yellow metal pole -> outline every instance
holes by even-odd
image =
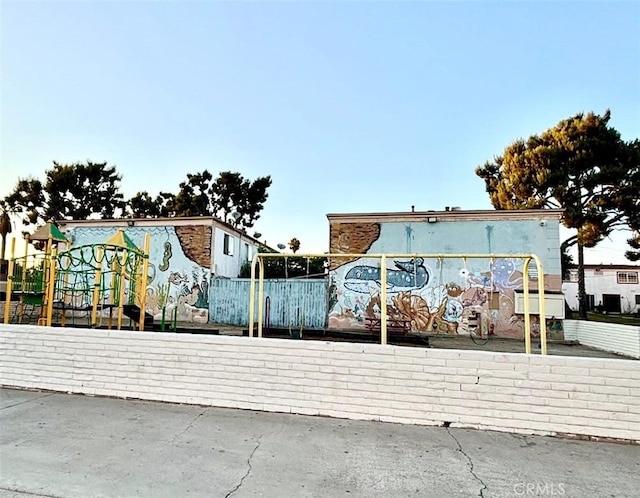
[[[150,234],[146,232],[144,239],[144,253],[143,258],[142,273],[139,284],[140,300],[140,310],[141,318],[139,324],[139,330],[144,331],[144,318],[146,310],[147,281],[148,277],[149,256],[150,246]]]
[[[125,248],[122,253],[123,257],[123,261],[120,261],[116,251],[115,257],[119,262],[121,264],[120,269],[119,288],[118,305],[117,326],[117,330],[121,330],[122,322],[123,308],[125,288],[126,270],[127,261],[128,257],[128,252]],[[138,318],[143,319],[142,316]]]
[[[94,282],[94,286],[92,300],[92,314],[91,319],[92,327],[97,327],[97,313],[100,290],[101,285],[102,273],[102,262],[104,249],[101,245],[97,250],[96,255],[96,262]]]
[[[254,322],[255,316],[255,271],[258,258],[257,252],[252,259],[251,266],[250,296],[249,311],[249,337],[253,337]]]
[[[5,299],[6,298],[4,314],[4,323],[8,324],[10,320],[11,296],[12,287],[13,279],[15,251],[15,245],[16,239],[13,237],[11,245],[11,257],[9,262],[5,295]]]
[[[50,259],[52,247],[52,239],[50,236],[47,240],[45,247],[43,260],[42,279],[41,285],[42,291],[42,301],[40,315],[38,319],[38,325],[45,325],[49,326],[49,320],[48,316],[51,275],[50,268],[51,270],[51,259]],[[34,288],[34,291],[40,291],[40,285],[36,288]],[[40,283],[36,281],[34,285]]]
[[[381,273],[381,292],[380,296],[381,300],[381,344],[387,344],[387,261],[385,255],[381,255],[380,261]]]
[[[264,274],[265,276],[264,261],[261,260],[263,259],[259,259],[259,275],[258,314],[258,337],[263,338],[263,330],[264,308]]]
[[[538,273],[538,287],[539,305],[540,327],[541,353],[543,355],[547,355],[547,340],[546,317],[546,307],[544,279],[544,272],[541,261],[536,255],[532,255],[537,267]]]
[[[527,353],[531,354],[531,327],[529,293],[528,270],[531,259],[534,259],[539,267],[539,273],[543,277],[539,281],[541,310],[541,316],[545,317],[545,308],[543,292],[544,280],[542,267],[536,255],[532,254],[418,254],[411,255],[407,254],[373,254],[351,253],[311,253],[296,255],[300,257],[321,257],[328,258],[331,262],[331,258],[359,258],[363,257],[380,259],[382,268],[382,261],[388,258],[411,257],[419,257],[436,259],[441,258],[494,259],[500,258],[513,259],[521,259],[525,261],[523,272],[525,347]],[[383,271],[381,277],[381,342],[386,343],[387,338],[386,271]],[[546,354],[546,323],[544,317],[540,324],[542,354]],[[260,253],[255,256],[263,263],[263,258],[272,258],[285,257],[278,253]],[[262,333],[261,326],[262,315],[259,309],[260,321],[258,325],[259,337]],[[252,332],[252,327],[250,322],[250,335]],[[261,301],[263,296],[259,295]],[[263,281],[260,288],[263,288]]]
[[[531,354],[531,332],[530,313],[529,290],[529,275],[528,271],[530,262],[530,256],[529,258],[525,258],[523,268],[523,288],[524,310],[525,339],[525,350],[526,354]]]

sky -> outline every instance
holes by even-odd
[[[2,1],[0,5],[0,198],[10,193],[19,178],[31,175],[41,179],[54,162],[108,161],[122,176],[121,189],[126,199],[144,189],[154,196],[161,191],[175,192],[188,173],[235,171],[250,179],[271,174],[273,182],[262,215],[253,228],[271,247],[297,236],[305,253],[328,251],[329,235],[326,213],[358,213],[441,210],[450,205],[468,209],[492,209],[483,181],[473,171],[502,152],[512,141],[538,133],[579,112],[613,113],[610,123],[627,140],[640,137],[640,2],[516,1],[505,2],[361,1],[163,1]],[[585,253],[590,263],[624,263],[627,234],[621,233]]]

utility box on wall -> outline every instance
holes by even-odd
[[[545,301],[545,317],[548,319],[565,319],[565,305],[564,294],[560,293],[546,292],[544,297]],[[529,313],[533,315],[540,315],[539,304],[539,294],[536,292],[529,292]],[[515,312],[518,314],[524,314],[524,303],[525,303],[523,291],[515,291]]]

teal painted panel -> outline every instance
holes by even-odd
[[[327,296],[327,281],[323,279],[301,280],[265,280],[264,284],[265,312],[265,325],[268,320],[271,327],[286,328],[324,329],[326,320]],[[248,325],[249,309],[250,279],[212,279],[210,291],[210,322],[233,325]],[[258,316],[258,293],[256,288],[256,305],[255,320]]]
[[[426,223],[381,223],[380,237],[369,248],[368,253],[442,254],[496,254],[533,253],[539,257],[547,274],[560,274],[559,235],[558,221],[554,220],[522,220],[512,221],[493,220],[489,221],[465,221]]]

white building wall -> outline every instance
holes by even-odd
[[[586,293],[594,296],[595,306],[603,301],[602,294],[619,294],[621,297],[621,308],[623,313],[629,312],[634,313],[640,311],[640,305],[636,305],[636,296],[640,294],[640,283],[636,284],[619,284],[617,281],[617,273],[620,271],[626,272],[636,270],[608,268],[604,265],[599,273],[592,268],[585,269],[585,283]],[[562,285],[562,289],[569,307],[574,311],[578,310],[578,281],[565,281]],[[640,274],[640,267],[638,267],[638,271]]]
[[[238,234],[220,227],[215,226],[213,235],[214,239],[213,246],[213,277],[237,278],[243,265],[252,259],[253,256],[258,250],[254,242]],[[230,243],[231,254],[225,254],[225,235],[229,237]]]
[[[0,384],[6,386],[224,407],[414,424],[447,425],[519,433],[614,438],[640,442],[640,362],[632,360],[513,354],[478,351],[444,350],[383,345],[182,334],[54,328],[0,324]]]

